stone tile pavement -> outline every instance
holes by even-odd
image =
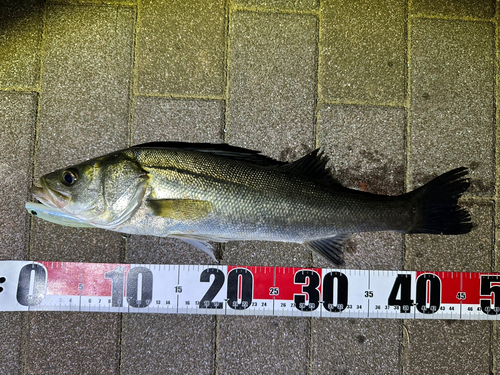
[[[349,242],[345,257],[347,268],[476,271],[499,271],[498,218],[498,48],[498,5],[492,0],[459,1],[399,0],[361,1],[305,0],[200,0],[74,1],[0,0],[0,188],[3,211],[0,217],[0,259],[195,264],[211,262],[207,256],[178,241],[134,236],[126,238],[106,231],[64,228],[28,218],[23,207],[34,179],[53,169],[139,143],[155,140],[222,142],[257,149],[282,160],[293,160],[317,146],[326,150],[339,179],[347,186],[379,193],[398,194],[415,188],[440,173],[459,166],[470,166],[473,184],[463,201],[471,210],[475,228],[469,235],[450,238],[399,235],[392,233],[358,234]],[[311,374],[467,374],[499,373],[498,324],[489,322],[359,320],[94,314],[45,312],[47,313],[0,313],[0,364],[4,374],[131,374],[135,373],[232,374],[242,373]],[[328,266],[295,244],[227,243],[218,254],[223,264],[290,266]]]

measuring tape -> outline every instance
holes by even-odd
[[[157,265],[14,261],[0,261],[0,311],[58,311],[230,315],[340,318],[450,319],[473,320],[497,320],[500,315],[500,273],[394,271],[242,266],[186,265]]]

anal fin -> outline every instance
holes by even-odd
[[[331,237],[305,242],[304,245],[311,250],[317,253],[329,261],[337,265],[344,265],[343,254],[343,248],[350,236],[349,232],[343,234],[339,234],[333,237]]]
[[[216,258],[214,252],[214,247],[209,243],[205,241],[197,239],[187,237],[178,235],[180,236],[169,236],[171,237],[179,239],[186,243],[187,243],[193,246],[202,251],[211,257],[214,261],[218,263],[219,262]]]

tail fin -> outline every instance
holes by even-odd
[[[458,200],[463,193],[467,190],[470,185],[467,168],[462,167],[450,171],[441,175],[419,188],[409,193],[408,194],[417,209],[416,222],[414,227],[408,233],[422,233],[452,235],[469,233],[472,228],[470,213],[458,206]]]

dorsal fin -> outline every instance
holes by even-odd
[[[294,162],[278,167],[282,170],[285,170],[303,176],[332,188],[342,188],[342,186],[332,175],[330,170],[326,166],[329,160],[329,158],[319,149],[317,149],[299,159]]]
[[[267,156],[263,155],[258,151],[243,148],[226,144],[197,143],[179,142],[150,142],[134,146],[131,148],[166,148],[179,149],[207,153],[243,162],[268,167],[276,167],[288,164],[285,162],[279,161]]]

